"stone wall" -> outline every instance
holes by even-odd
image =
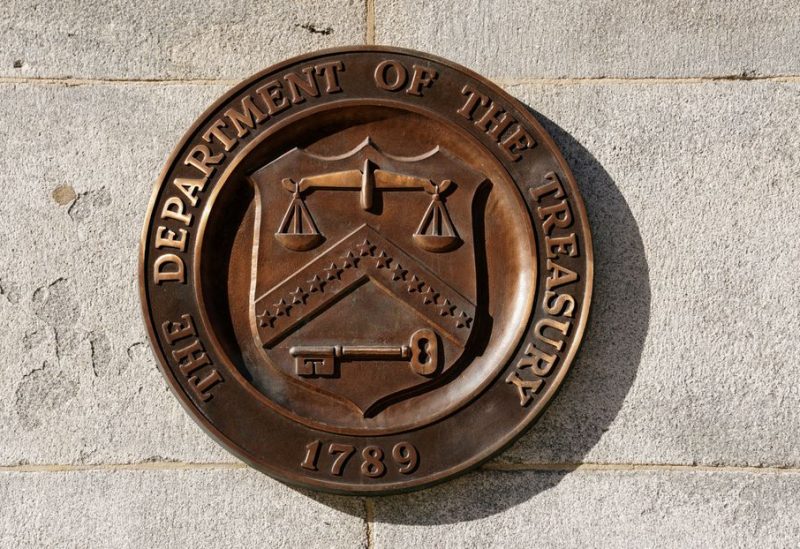
[[[299,2],[190,1],[8,0],[0,4],[0,193],[0,372],[0,546],[7,547],[382,547],[671,546],[678,547],[795,546],[800,538],[800,152],[800,5],[795,1],[487,1],[481,2],[376,0]],[[420,49],[458,61],[496,81],[532,108],[563,150],[583,190],[594,235],[597,274],[591,322],[579,358],[558,396],[538,424],[514,446],[476,472],[423,492],[383,498],[349,498],[298,492],[248,468],[210,441],[183,411],[156,367],[139,313],[136,264],[140,229],[153,183],[173,146],[198,115],[232,84],[283,58],[324,47],[371,42]]]

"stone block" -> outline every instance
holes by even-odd
[[[0,472],[0,495],[4,503],[0,514],[0,547],[110,547],[121,548],[166,547],[354,547],[364,544],[363,501],[359,499],[320,495],[310,496],[287,487],[256,472],[243,469],[150,469],[20,473]]]
[[[373,500],[374,522],[371,528],[375,547],[435,546],[445,548],[601,547],[612,548],[642,547],[709,548],[749,547],[755,544],[764,547],[782,547],[794,545],[800,533],[796,510],[800,504],[800,476],[796,473],[758,474],[666,471],[578,471],[567,474],[562,472],[487,472],[475,474],[424,492]]]
[[[457,61],[483,74],[505,79],[536,78],[606,78],[756,76],[797,74],[800,67],[800,6],[792,0],[737,2],[718,0],[707,2],[651,2],[639,0],[625,2],[549,0],[504,0],[487,2],[376,0],[376,39],[378,43],[424,50]]]
[[[3,38],[3,46],[0,50],[0,77],[148,80],[187,80],[203,79],[240,80],[286,58],[322,48],[363,42],[365,34],[365,3],[357,0],[270,2],[249,2],[241,0],[209,0],[204,2],[143,0],[137,2],[74,0],[44,4],[30,0],[10,0],[0,4],[0,34]]]
[[[800,309],[800,294],[794,272],[800,260],[796,220],[800,201],[794,181],[800,168],[795,126],[798,84],[767,82],[715,82],[691,84],[627,84],[519,85],[508,89],[536,110],[567,155],[587,201],[596,249],[596,286],[592,317],[583,349],[560,394],[535,428],[499,459],[508,462],[611,462],[796,466],[800,461],[800,388],[795,369],[800,343],[793,335]],[[151,187],[172,147],[196,116],[224,90],[222,86],[156,84],[79,86],[3,84],[0,114],[11,121],[0,156],[0,188],[7,199],[0,202],[0,256],[13,259],[0,266],[0,320],[7,329],[0,343],[7,382],[1,385],[0,463],[124,463],[146,460],[233,461],[192,423],[169,392],[155,366],[140,318],[136,274],[138,239]]]

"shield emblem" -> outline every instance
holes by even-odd
[[[256,215],[250,309],[251,332],[268,363],[276,372],[314,391],[347,402],[367,418],[376,415],[387,404],[435,385],[454,368],[469,342],[476,313],[476,274],[473,217],[473,198],[486,177],[440,147],[415,157],[394,156],[368,139],[337,156],[321,156],[296,147],[251,175],[256,195]]]

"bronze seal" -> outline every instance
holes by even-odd
[[[193,418],[219,443],[257,469],[291,484],[344,493],[384,493],[426,486],[476,466],[509,444],[540,414],[562,381],[575,355],[587,321],[592,281],[592,246],[586,214],[574,177],[552,140],[524,106],[485,79],[447,60],[408,50],[369,46],[321,51],[279,63],[236,86],[202,115],[174,150],[153,192],[141,242],[140,285],[145,321],[165,378]]]

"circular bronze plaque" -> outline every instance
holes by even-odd
[[[592,248],[586,214],[571,172],[550,137],[521,104],[482,77],[443,59],[413,51],[369,46],[322,51],[280,63],[236,86],[202,115],[174,151],[152,195],[141,244],[140,285],[146,325],[165,377],[191,415],[222,445],[257,469],[292,484],[346,493],[380,493],[415,488],[439,481],[481,463],[511,442],[540,414],[567,372],[585,328],[592,284]]]

